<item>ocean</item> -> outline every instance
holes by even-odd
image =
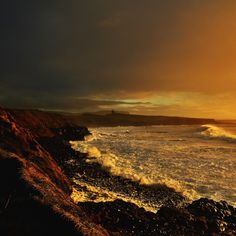
[[[210,198],[217,201],[224,200],[236,207],[236,124],[222,124],[218,125],[192,125],[129,127],[108,127],[90,128],[91,135],[86,137],[86,141],[71,142],[72,147],[81,152],[88,153],[87,163],[93,163],[98,162],[113,175],[127,178],[138,182],[143,185],[163,184],[174,189],[178,192],[182,194],[191,201],[204,197]],[[131,195],[128,201],[132,201],[148,209],[147,205],[140,203],[140,199],[132,199]],[[107,190],[107,196],[111,196],[114,200],[116,193],[112,193]],[[90,189],[98,188],[95,183]],[[106,191],[105,189],[97,189],[97,191]],[[150,207],[158,208],[150,203]]]

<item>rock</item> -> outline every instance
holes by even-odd
[[[206,198],[203,198],[196,201],[195,201],[187,207],[187,210],[196,217],[200,217],[204,218],[207,224],[208,228],[208,232],[219,234],[221,233],[236,235],[236,210],[226,202],[225,201],[217,202],[214,201]]]
[[[197,216],[204,216],[208,218],[212,218],[223,219],[227,216],[231,215],[232,213],[230,209],[228,204],[225,202],[216,202],[212,200],[204,198],[201,199],[196,201],[194,201],[190,206],[189,204],[188,210]]]
[[[185,209],[183,208],[177,209],[179,208],[174,208],[162,207],[157,213],[158,223],[160,235],[204,235],[204,232],[206,232],[207,228],[206,222],[202,219],[199,219],[195,217]],[[161,233],[164,232],[166,233]]]
[[[0,142],[0,229],[1,235],[26,236],[37,235],[99,235],[103,236],[108,235],[107,231],[98,225],[94,224],[73,201],[70,196],[72,190],[72,186],[70,181],[64,174],[62,170],[54,159],[36,140],[36,134],[20,126],[11,114],[0,108],[0,133],[1,137]]]
[[[150,212],[146,212],[143,208],[139,208],[134,204],[125,202],[121,200],[116,200],[112,202],[96,203],[91,202],[79,203],[80,208],[87,213],[88,216],[92,218],[94,222],[101,225],[105,228],[113,235],[134,235],[151,236],[159,235],[188,236],[221,235],[236,235],[236,228],[231,226],[229,220],[219,220],[217,217],[209,218],[204,214],[200,216],[194,214],[188,210],[196,207],[197,203],[195,202],[187,207],[180,208],[170,207],[163,207],[155,214]],[[212,205],[218,205],[221,204],[210,200],[207,204],[204,199],[199,199],[199,203],[205,202],[207,206]]]
[[[69,125],[58,128],[52,129],[55,134],[67,141],[73,141],[84,140],[84,137],[91,134],[86,127],[80,127]]]
[[[58,114],[46,112],[35,110],[13,110],[11,109],[7,111],[16,119],[18,124],[28,130],[32,133],[38,138],[47,137],[60,137],[67,141],[74,140],[83,140],[85,136],[90,134],[87,128],[76,125],[72,122],[65,116]]]
[[[154,233],[157,227],[156,228],[155,213],[147,212],[142,208],[137,207],[135,204],[125,202],[121,200],[116,200],[112,202],[96,203],[91,202],[79,203],[80,208],[84,210],[96,223],[101,224],[105,228],[112,234],[119,235],[152,235],[153,231]]]

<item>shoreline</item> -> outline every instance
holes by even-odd
[[[162,184],[171,188],[185,197],[187,202],[197,200],[201,198],[208,198],[217,201],[226,201],[236,208],[236,204],[233,191],[235,186],[233,179],[234,173],[234,159],[230,158],[235,150],[229,135],[229,140],[223,135],[227,132],[213,125],[201,126],[192,126],[186,127],[177,127],[159,128],[158,126],[141,128],[131,127],[126,130],[126,127],[110,128],[105,127],[89,129],[92,134],[82,142],[71,142],[72,148],[80,152],[87,153],[87,162],[91,164],[98,163],[100,164],[99,168],[105,169],[113,176],[120,176],[120,178],[132,180],[134,182],[138,182],[141,186],[146,185],[150,186]],[[210,136],[207,132],[214,128],[218,136]],[[148,143],[143,141],[139,147],[140,137],[143,134]],[[151,199],[152,207],[160,205],[155,200]],[[228,171],[218,175],[222,169]],[[112,184],[114,189],[118,184]],[[184,153],[178,150],[184,149]],[[97,187],[94,183],[91,187]],[[147,208],[147,204],[144,204],[144,208]],[[172,137],[174,135],[176,136],[176,140]],[[165,150],[169,151],[167,156]],[[209,150],[210,155],[205,152]],[[187,140],[191,136],[191,141]],[[145,153],[141,150],[145,148]],[[197,153],[192,153],[193,149]],[[226,188],[231,185],[231,189]],[[150,199],[147,193],[147,199]],[[125,185],[121,185],[120,189]],[[134,194],[135,199],[137,194]],[[181,140],[180,142],[175,141]]]
[[[22,235],[29,235],[33,232],[37,235],[42,235],[43,230],[60,235],[186,235],[236,235],[236,209],[224,202],[217,203],[209,199],[200,199],[189,204],[182,204],[185,198],[171,189],[164,186],[142,186],[132,181],[116,176],[112,176],[98,164],[86,164],[86,154],[75,152],[69,145],[70,140],[81,140],[89,133],[88,129],[69,124],[59,116],[51,118],[57,121],[57,126],[52,128],[48,118],[50,114],[44,113],[43,117],[39,117],[32,114],[28,114],[35,118],[34,123],[28,123],[30,118],[17,115],[13,116],[1,108],[0,113],[1,121],[0,125],[1,141],[0,161],[3,167],[1,175],[1,185],[5,187],[4,180],[8,174],[13,182],[12,188],[18,189],[16,193],[11,193],[10,182],[6,188],[5,195],[1,195],[1,202],[5,202],[0,208],[0,218],[4,220],[0,225],[2,232],[11,231],[12,235],[21,235],[19,232],[29,232]],[[82,181],[94,184],[98,183],[105,188],[121,191],[128,192],[135,192],[139,195],[144,195],[164,203],[157,213],[148,212],[132,203],[117,199],[113,201],[96,203],[97,202],[80,202],[75,205],[70,196],[75,185],[71,182],[75,172],[79,174]],[[53,220],[59,227],[48,227],[48,220]],[[84,192],[83,186],[77,186],[77,191]],[[37,220],[31,216],[32,212],[37,212]],[[24,222],[19,220],[19,214],[24,218]],[[23,205],[26,212],[21,211]],[[44,126],[38,123],[40,119]],[[42,230],[37,232],[38,226]],[[51,186],[49,191],[47,186]],[[13,228],[18,230],[12,231]]]

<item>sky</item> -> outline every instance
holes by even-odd
[[[236,119],[236,0],[230,0],[98,0],[44,0],[38,1],[20,0],[9,0],[1,2],[0,15],[1,36],[0,41],[1,62],[0,79],[0,105],[5,107],[30,108],[74,112],[84,112],[102,110],[122,110],[137,114],[200,117],[223,119]]]

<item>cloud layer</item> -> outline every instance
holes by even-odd
[[[182,101],[178,100],[180,94],[188,94],[195,101],[182,109],[183,113],[192,117],[195,104],[204,105],[203,99],[207,94],[211,99],[220,98],[223,108],[233,110],[228,107],[229,96],[232,106],[236,104],[234,97],[236,93],[236,69],[235,65],[236,57],[236,2],[232,0],[223,1],[219,0],[193,0],[168,1],[156,0],[122,0],[118,1],[112,0],[90,1],[75,0],[67,1],[58,0],[33,2],[28,0],[22,1],[11,0],[6,2],[0,10],[1,26],[2,33],[0,47],[1,52],[0,103],[7,106],[38,107],[50,109],[80,110],[87,105],[90,109],[110,108],[119,106],[139,112],[151,111],[155,114],[162,113],[165,109],[167,114],[172,114],[173,107],[183,107]],[[198,108],[201,115],[214,115],[219,116],[217,111],[206,114],[205,109]],[[152,100],[153,104],[126,104],[127,99],[137,103],[147,102]],[[170,94],[174,97],[172,104],[165,105],[165,100],[169,98]],[[162,95],[162,101],[154,101],[154,97]],[[209,110],[216,109],[214,105],[208,104]],[[111,104],[102,104],[109,100]]]

